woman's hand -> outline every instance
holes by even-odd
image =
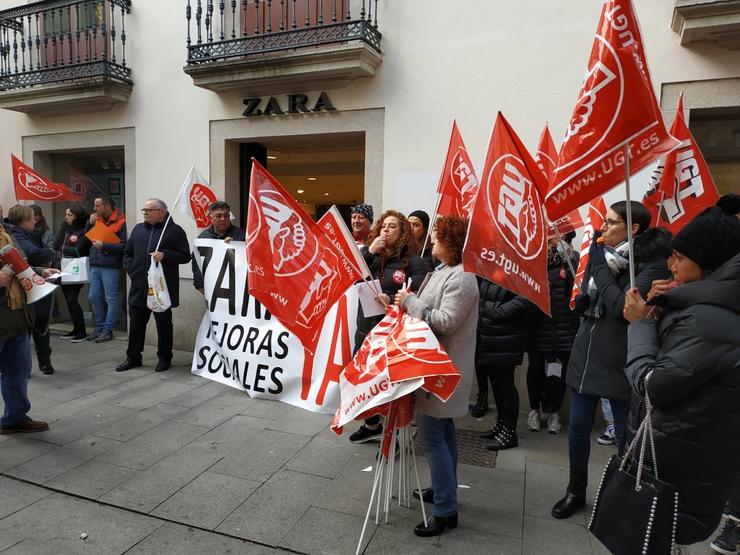
[[[646,319],[653,315],[654,308],[646,305],[646,301],[642,297],[636,288],[628,291],[625,296],[625,303],[623,311],[623,317],[631,323],[640,320]]]
[[[664,279],[659,280],[653,280],[650,291],[648,292],[647,299],[648,301],[652,301],[653,298],[657,297],[678,286],[678,282],[672,280]]]
[[[405,289],[402,289],[397,292],[395,296],[394,304],[400,307],[402,304],[405,298],[414,294],[410,291]]]
[[[371,244],[368,249],[371,254],[377,254],[385,250],[386,244],[386,239],[382,236],[378,236]]]

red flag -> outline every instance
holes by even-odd
[[[362,277],[353,268],[343,264],[344,258],[319,230],[310,217],[291,196],[258,162],[253,161],[250,188],[246,246],[247,250],[249,294],[258,299],[286,328],[300,339],[305,349],[312,353],[325,316],[331,307],[348,288]]]
[[[571,310],[575,308],[575,298],[580,292],[583,279],[589,258],[589,251],[593,237],[593,232],[602,228],[606,214],[606,207],[603,197],[599,197],[590,203],[587,216],[581,248],[579,262],[570,299],[570,305]]]
[[[678,146],[678,141],[667,133],[653,89],[638,23],[631,0],[605,0],[586,74],[573,115],[567,129],[555,172],[545,202],[549,218],[556,220],[614,187],[625,180],[625,166],[624,145],[629,144],[631,175]]]
[[[363,279],[367,279],[372,276],[367,264],[336,206],[332,206],[317,223],[319,228],[345,258],[349,264],[353,264],[356,269],[361,273]]]
[[[663,171],[657,189],[645,196],[644,205],[650,209],[653,216],[653,225],[666,227],[674,234],[706,207],[712,206],[719,200],[719,195],[706,162],[686,123],[683,112],[683,101],[681,95],[678,102],[677,112],[671,128],[671,134],[681,141],[679,148],[669,153],[665,158]],[[662,198],[662,211],[658,214]]]
[[[64,201],[77,201],[82,200],[63,184],[53,182],[40,174],[11,154],[11,160],[16,200],[47,201],[51,202]]]
[[[217,197],[209,186],[207,181],[193,165],[184,181],[180,193],[174,207],[183,213],[192,217],[195,222],[198,229],[204,229],[212,225],[208,214],[208,210],[211,204],[217,200]]]
[[[550,183],[555,170],[558,155],[556,147],[547,125],[545,125],[541,135],[537,151],[535,157],[538,165],[545,175],[548,183]],[[564,234],[579,229],[584,226],[579,210],[575,209],[553,223],[561,234]]]
[[[547,186],[544,175],[503,116],[499,111],[485,161],[481,189],[476,198],[470,221],[466,243],[463,252],[464,269],[490,280],[530,300],[542,309],[546,314],[550,315],[550,301],[547,269],[546,222],[543,214],[541,198]]]
[[[437,214],[444,216],[453,215],[468,218],[479,186],[472,164],[456,123],[454,121],[448,151],[438,187],[440,198]]]

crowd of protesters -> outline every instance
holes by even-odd
[[[526,430],[560,433],[564,398],[569,395],[568,442],[570,473],[564,496],[553,505],[552,517],[566,519],[585,506],[592,429],[600,406],[607,426],[597,442],[614,445],[623,454],[644,415],[646,393],[655,407],[653,419],[663,479],[677,486],[680,494],[676,540],[682,545],[707,539],[726,514],[726,526],[711,545],[720,553],[737,553],[740,540],[740,338],[740,195],[726,195],[672,237],[665,229],[651,226],[651,213],[639,202],[613,204],[607,211],[603,228],[595,233],[579,295],[570,303],[578,257],[571,244],[576,233],[549,237],[547,259],[551,312],[548,317],[523,297],[463,270],[462,257],[467,221],[450,215],[433,220],[420,209],[407,215],[387,209],[375,222],[372,205],[360,204],[351,209],[351,230],[374,279],[379,283],[378,302],[395,305],[428,323],[463,377],[457,390],[446,404],[423,393],[416,396],[417,421],[430,469],[431,487],[413,493],[434,506],[431,520],[414,528],[418,536],[433,536],[458,525],[455,418],[466,414],[474,376],[478,389],[471,416],[484,419],[489,411],[489,383],[496,411],[495,421],[483,437],[492,451],[518,447],[519,393],[515,385],[515,372],[527,353],[526,383],[529,408]],[[126,360],[115,369],[121,372],[141,365],[145,326],[151,314],[145,303],[146,274],[151,258],[162,265],[174,308],[178,301],[179,266],[192,260],[186,236],[159,199],[149,199],[142,210],[145,219],[127,236],[125,217],[109,197],[100,197],[91,217],[82,206],[71,205],[57,234],[52,233],[39,206],[13,206],[0,227],[0,245],[15,244],[39,273],[50,275],[63,257],[90,257],[89,299],[95,316],[95,331],[88,336],[79,299],[81,283],[61,286],[73,326],[63,340],[109,342],[120,311],[118,292],[122,268],[132,278],[128,301],[131,323]],[[31,366],[29,336],[33,338],[40,372],[53,374],[48,330],[53,301],[39,302],[30,311],[6,270],[0,273],[0,348],[4,410],[1,433],[42,431],[48,425],[29,419],[26,385]],[[218,200],[208,209],[212,224],[200,237],[244,241],[244,231],[232,224],[230,206]],[[169,369],[172,357],[172,309],[155,315],[159,339],[157,372]],[[355,443],[382,438],[381,419],[373,416],[349,437]],[[359,306],[355,339],[357,349],[382,316],[365,316]],[[91,241],[84,235],[96,225],[105,226],[119,238],[117,242]],[[628,248],[627,209],[632,213],[633,261]],[[202,273],[193,265],[194,287],[203,293]],[[630,265],[634,267],[635,287],[630,289]]]

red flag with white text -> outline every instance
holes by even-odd
[[[247,220],[248,293],[256,298],[290,331],[300,339],[305,349],[312,353],[325,316],[331,307],[361,276],[354,268],[343,263],[344,257],[320,231],[310,217],[284,187],[257,162],[253,160]]]
[[[354,265],[355,269],[359,270],[362,278],[367,279],[371,277],[371,273],[369,268],[344,220],[334,204],[317,222],[318,227],[350,264]]]
[[[187,175],[184,181],[177,201],[174,207],[184,214],[189,215],[195,222],[198,229],[204,229],[210,226],[211,222],[208,214],[208,210],[211,204],[218,199],[212,190],[208,185],[208,182],[197,169],[193,166]]]
[[[437,214],[443,216],[454,215],[468,219],[479,185],[478,180],[475,174],[472,163],[456,123],[454,121],[447,154],[438,187],[438,192],[440,196]]]
[[[556,166],[558,154],[554,141],[547,125],[545,125],[540,137],[538,149],[535,155],[535,159],[538,165],[545,175],[549,184],[551,182]],[[556,225],[559,232],[563,234],[579,229],[585,225],[577,208],[551,224]]]
[[[678,141],[667,133],[654,93],[641,34],[631,0],[605,0],[603,6],[584,81],[560,151],[557,164],[545,202],[549,218],[556,220],[616,186],[625,180],[625,164],[624,145],[628,144],[630,155],[630,173],[634,174],[678,146]]]
[[[703,210],[717,202],[719,195],[707,164],[699,148],[686,123],[683,112],[683,99],[680,95],[676,115],[671,128],[671,134],[681,142],[680,146],[666,156],[660,181],[656,189],[648,193],[643,202],[653,215],[652,225],[665,227],[674,234]]]
[[[76,195],[64,184],[53,182],[42,175],[13,155],[11,153],[11,163],[16,200],[20,201],[22,200],[56,202],[61,201],[80,201],[81,199]]]
[[[472,272],[530,300],[544,312],[550,315],[550,302],[547,266],[547,225],[542,206],[542,196],[547,187],[545,176],[501,113],[499,112],[495,123],[484,166],[481,188],[476,198],[470,220],[466,242],[463,251],[463,266],[466,271]]]
[[[572,311],[575,307],[575,299],[581,290],[582,283],[589,258],[589,251],[592,241],[594,231],[601,229],[604,223],[606,215],[606,207],[603,197],[599,197],[591,202],[588,209],[588,214],[585,225],[578,266],[574,282],[569,305]]]

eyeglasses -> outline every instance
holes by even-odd
[[[141,209],[141,212],[146,213],[156,211],[160,211],[163,209],[159,208],[145,208]]]
[[[625,222],[618,220],[607,219],[605,221],[605,226],[608,227],[613,227],[622,224],[626,223]]]

